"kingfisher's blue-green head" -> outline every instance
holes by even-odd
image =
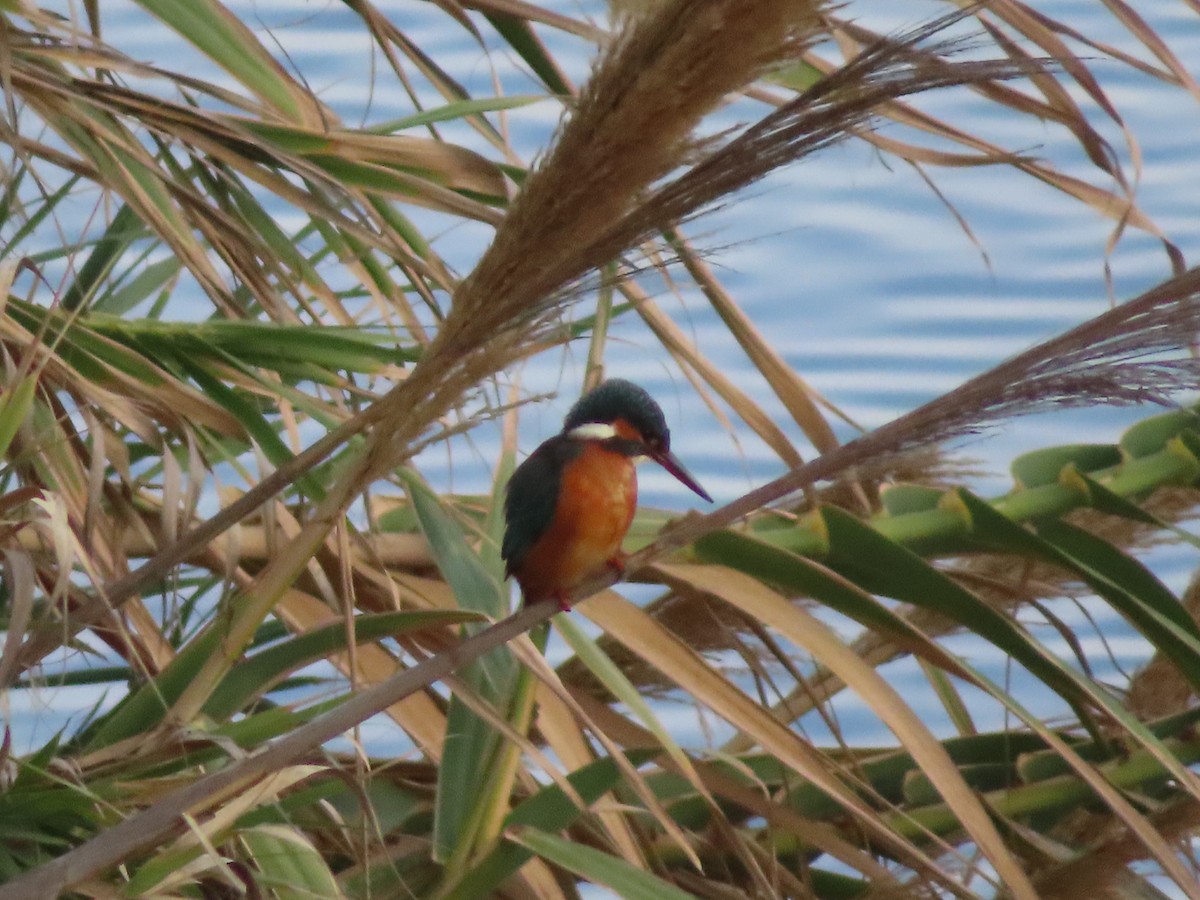
[[[711,498],[670,450],[670,432],[661,408],[644,389],[624,379],[609,379],[585,395],[572,407],[564,421],[562,435],[573,439],[603,441],[622,448],[622,452],[631,457],[647,457],[654,460],[690,489],[711,503]]]

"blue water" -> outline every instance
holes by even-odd
[[[1110,300],[1103,270],[1112,221],[1011,169],[927,170],[950,203],[967,219],[980,247],[973,244],[940,200],[911,168],[851,141],[768,178],[688,229],[728,287],[786,360],[827,398],[867,428],[886,422],[1025,347],[1106,309]],[[1192,261],[1200,247],[1200,104],[1188,94],[1114,63],[1092,63],[1140,144],[1144,167],[1138,187],[1139,204]],[[384,121],[412,113],[409,102],[343,5],[335,3],[231,4],[236,11],[251,10],[319,96],[348,123]],[[714,418],[638,319],[628,316],[613,324],[608,373],[638,380],[660,399],[675,430],[675,449],[719,502],[727,501],[783,471],[763,443],[739,429],[731,434]],[[1147,411],[1105,409],[1031,417],[1008,423],[956,448],[984,471],[971,485],[986,495],[1008,490],[1007,461],[1022,451],[1057,443],[1112,440]],[[470,90],[485,93],[495,77],[509,94],[532,93],[535,87],[512,57],[487,32],[490,54],[467,39],[432,4],[386,3],[379,7]],[[919,108],[1106,187],[1063,129],[1001,115],[964,90],[922,96]],[[662,283],[646,282],[659,301],[727,375],[750,393],[804,446],[780,405],[695,291],[670,295]],[[561,397],[522,414],[522,444],[527,449],[554,430],[578,389],[586,342],[534,359],[511,374],[529,393],[560,391]],[[137,59],[176,68],[186,60],[218,84],[226,80],[179,40],[152,27],[132,3],[104,3],[105,38]],[[44,690],[9,695],[18,750],[34,746],[100,697],[98,689]],[[1117,299],[1126,299],[1170,275],[1169,263],[1157,239],[1130,229],[1109,258]],[[434,482],[450,483],[461,491],[486,490],[497,443],[495,432],[485,428],[448,458],[443,451],[422,457],[422,469]],[[1199,76],[1200,20],[1184,3],[1159,2],[1140,11]],[[467,273],[488,238],[488,228],[412,211],[424,229],[441,233],[435,247],[461,273]],[[1038,5],[1049,14],[1067,17],[1081,30],[1145,57],[1097,2],[1058,0]],[[510,112],[505,121],[528,160],[546,146],[558,119],[557,106],[544,102]],[[684,510],[696,499],[662,472],[643,472],[643,501]],[[581,39],[540,30],[575,82],[588,74],[590,46]],[[1100,625],[1126,667],[1144,656],[1144,647],[1119,619],[1099,609]],[[854,742],[888,741],[874,717],[844,697],[838,711]],[[1196,562],[1194,551],[1171,550],[1151,555],[1157,572],[1173,589],[1181,589]],[[720,743],[729,731],[709,716],[704,727],[678,709],[684,743]],[[1002,678],[1005,664],[968,641],[953,647]],[[1097,116],[1092,120],[1125,163],[1131,158],[1118,128]],[[185,293],[173,314],[200,318],[210,313],[203,296]],[[913,672],[896,673],[909,698],[927,691]],[[723,125],[750,117],[754,108],[734,104],[718,118]],[[468,130],[446,126],[446,133],[492,156]],[[927,718],[941,732],[948,723],[930,693]],[[897,7],[871,3],[862,9],[893,14]],[[941,10],[930,4],[901,7],[919,13]],[[890,137],[913,137],[895,126],[883,125]],[[578,3],[559,4],[564,14],[579,15]],[[1070,93],[1090,111],[1096,107],[1074,88]],[[438,106],[437,96],[421,88],[423,102]]]

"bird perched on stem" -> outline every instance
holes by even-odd
[[[670,434],[661,408],[642,387],[621,379],[610,379],[581,398],[568,412],[561,432],[545,441],[515,470],[508,485],[505,506],[506,529],[501,550],[508,576],[515,576],[527,604],[553,599],[567,612],[569,592],[607,564],[621,574],[624,570],[620,545],[633,520],[637,499],[636,463],[649,457],[697,494],[711,503],[711,498],[670,450]]]

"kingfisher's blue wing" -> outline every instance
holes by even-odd
[[[563,469],[581,450],[580,443],[560,435],[547,440],[516,468],[508,484],[504,508],[506,524],[501,553],[506,564],[505,571],[506,577],[512,575],[521,565],[530,548],[544,535],[554,519]]]

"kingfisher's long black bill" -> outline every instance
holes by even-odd
[[[702,498],[709,502],[713,502],[711,497],[700,485],[675,455],[668,451],[653,453],[652,458],[677,479]]]

